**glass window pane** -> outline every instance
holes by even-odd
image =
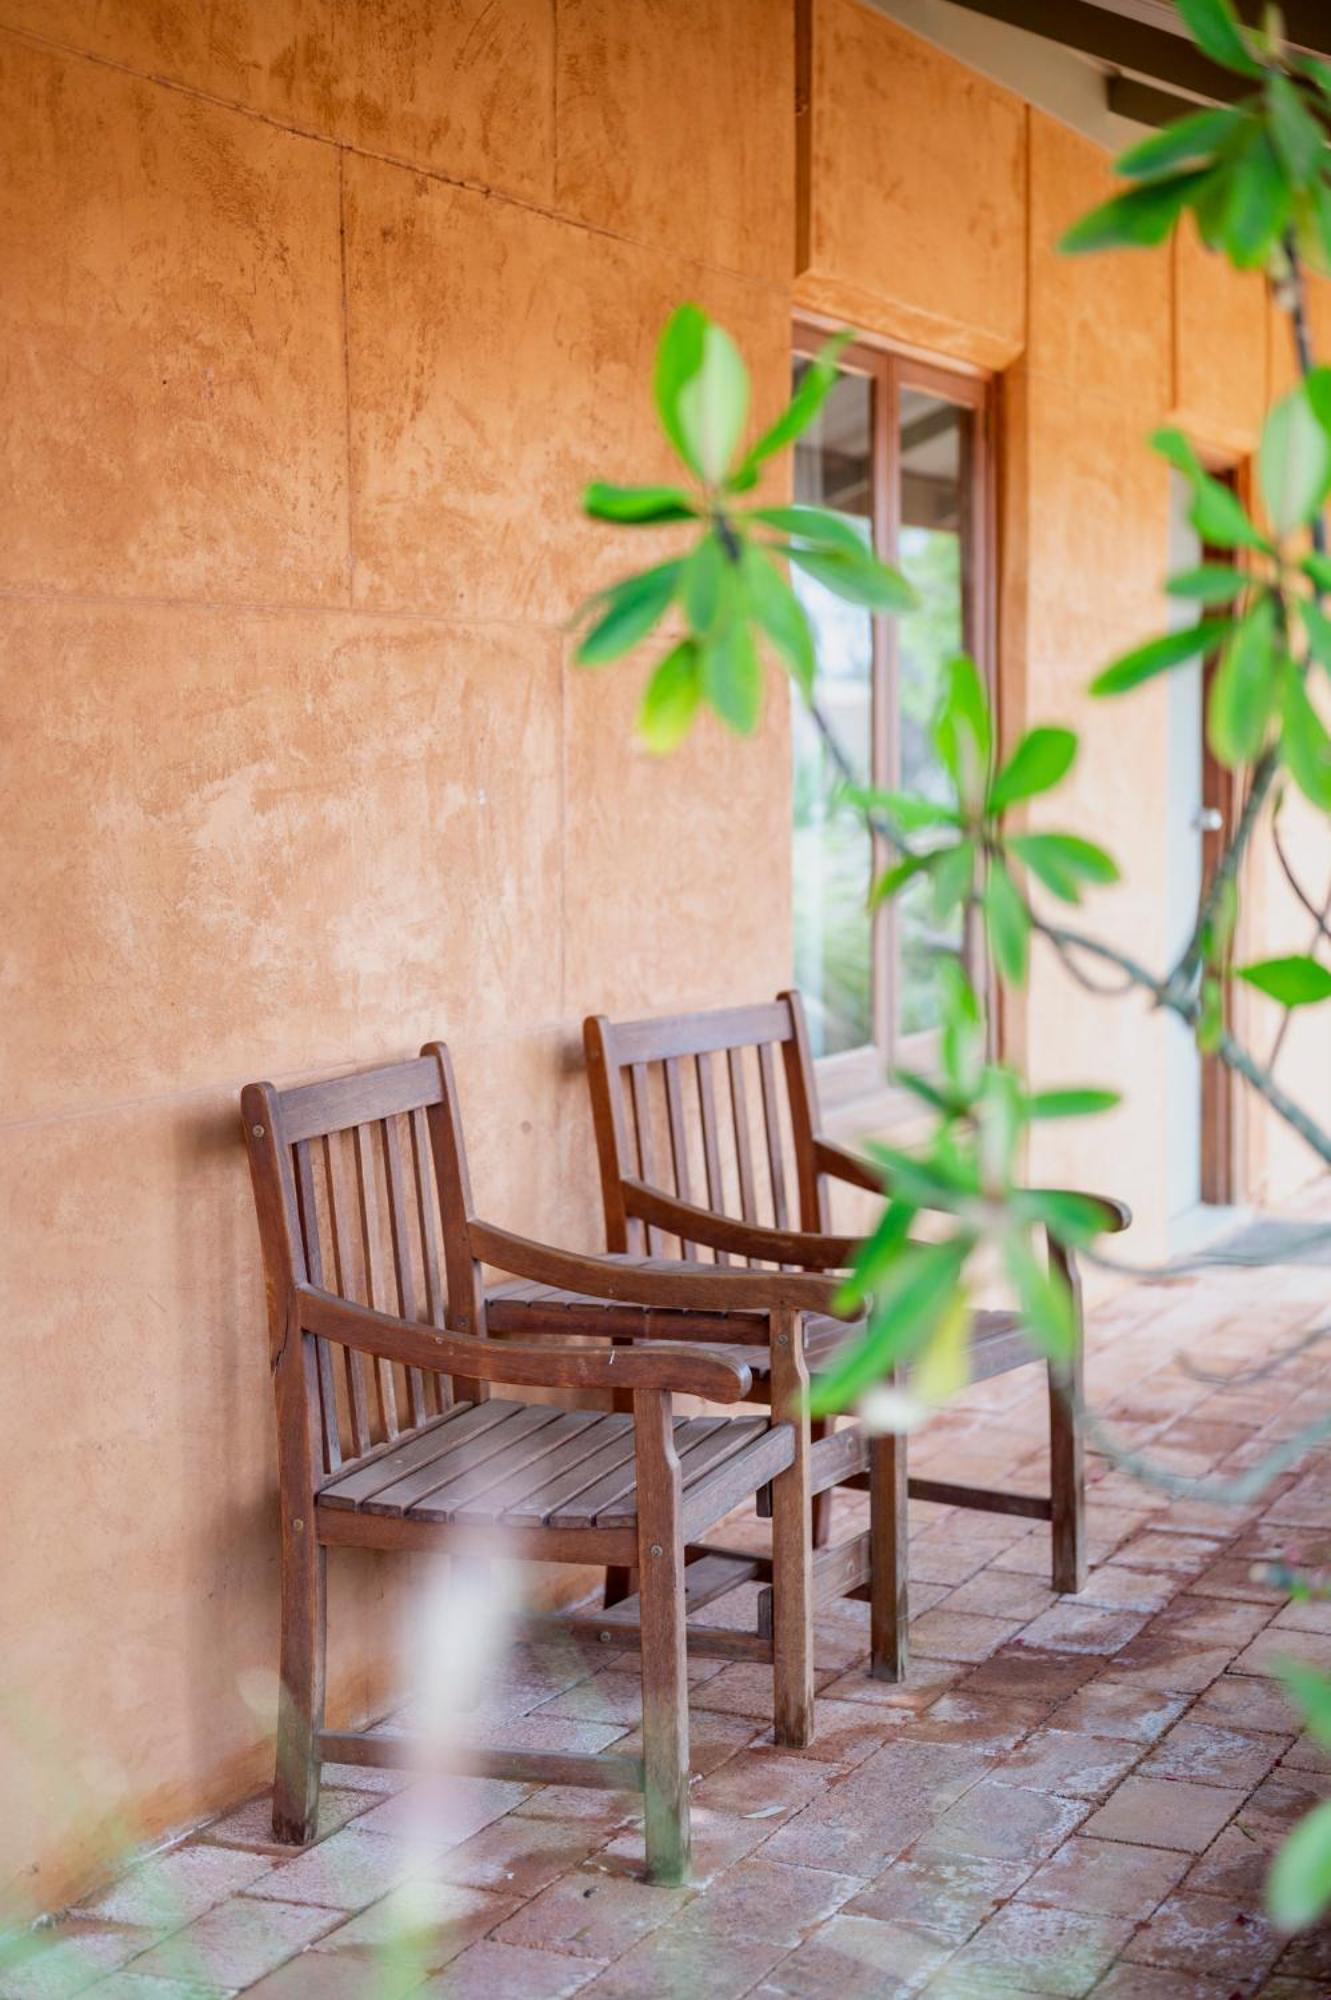
[[[945,778],[931,743],[929,725],[939,697],[941,670],[949,657],[969,643],[967,620],[970,525],[967,519],[973,434],[973,412],[917,389],[902,388],[899,408],[900,498],[899,565],[918,592],[918,605],[898,622],[898,695],[897,732],[899,779],[903,789],[945,798]],[[897,1032],[900,1037],[933,1027],[938,1021],[937,965],[939,948],[957,949],[961,941],[960,915],[941,926],[933,916],[927,882],[917,877],[896,901],[898,944]]]
[[[795,977],[805,996],[814,1055],[825,1055],[864,1047],[873,1040],[872,933],[866,902],[871,873],[871,845],[856,814],[830,805],[836,775],[804,703],[793,703]],[[872,543],[873,388],[869,378],[847,373],[837,380],[815,421],[795,445],[795,497],[798,502],[833,508]],[[857,773],[867,782],[871,767],[873,632],[871,617],[795,569],[791,578],[813,627],[819,665],[818,690],[821,708]],[[797,385],[809,363],[798,359],[794,374]]]

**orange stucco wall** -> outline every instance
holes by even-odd
[[[588,1245],[598,1241],[576,1036],[585,1009],[667,1009],[771,992],[789,974],[788,736],[781,689],[754,744],[706,727],[675,760],[652,763],[629,740],[640,671],[571,671],[566,615],[621,557],[576,511],[582,481],[658,470],[646,384],[654,337],[673,303],[698,296],[738,334],[754,369],[760,414],[782,396],[794,302],[1004,375],[1004,699],[1009,728],[1029,713],[1085,720],[1084,681],[1105,654],[1158,622],[1165,489],[1138,436],[1172,406],[1230,452],[1247,446],[1271,368],[1265,306],[1188,246],[1128,265],[1061,266],[1051,240],[1105,180],[1095,149],[852,0],[812,0],[798,120],[794,0],[163,0],[0,0],[0,231],[8,478],[0,489],[4,839],[3,1340],[6,1526],[0,1598],[0,1885],[47,1906],[98,1864],[112,1800],[140,1836],[195,1818],[262,1774],[275,1638],[274,1475],[257,1250],[236,1126],[237,1087],[405,1053],[439,1032],[455,1046],[482,1202],[500,1219]],[[1159,1056],[1138,1020],[1075,1000],[1043,975],[1011,1030],[1049,1074],[1120,1078],[1139,1094],[1116,1120],[1114,1184],[1149,1216],[1159,1195]],[[1160,940],[1161,709],[1149,695],[1122,709],[1066,798],[1122,856],[1130,879],[1105,910],[1142,951]],[[334,1710],[361,1717],[379,1696],[396,1600],[388,1565],[334,1565]]]

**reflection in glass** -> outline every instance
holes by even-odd
[[[897,622],[896,714],[898,781],[902,789],[946,798],[945,780],[930,739],[929,724],[939,698],[941,670],[949,657],[970,642],[966,628],[968,524],[965,518],[973,422],[971,412],[919,390],[903,386],[899,406],[900,509],[897,563],[918,592],[918,605]],[[917,877],[897,900],[896,1034],[900,1038],[936,1026],[938,1018],[937,964],[939,948],[956,950],[962,941],[960,913],[942,925],[934,918],[927,881]]]
[[[793,704],[794,796],[795,981],[805,994],[813,1053],[818,1056],[861,1048],[872,1042],[872,930],[866,902],[872,867],[871,844],[855,813],[830,803],[836,775],[804,703]],[[818,417],[794,448],[796,502],[833,508],[871,542],[873,385],[867,377],[846,373],[835,383]],[[870,774],[873,707],[873,634],[871,617],[795,569],[791,578],[813,628],[817,656],[819,703],[843,749],[866,782]],[[797,385],[809,364],[801,359],[794,370]]]

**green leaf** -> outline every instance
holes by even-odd
[[[706,634],[717,621],[727,583],[728,559],[717,535],[708,532],[685,561],[681,593],[685,611],[695,632]]]
[[[1042,1349],[1056,1359],[1068,1358],[1074,1353],[1077,1340],[1075,1312],[1068,1286],[1059,1274],[1049,1271],[1035,1256],[1025,1236],[1013,1233],[1005,1241],[1003,1259],[1006,1272],[1015,1292],[1024,1323]]]
[[[1151,434],[1149,441],[1153,449],[1195,485],[1206,477],[1205,471],[1190,441],[1183,432],[1172,426],[1160,427]]]
[[[697,510],[686,494],[678,489],[666,486],[628,487],[593,481],[585,490],[583,502],[585,513],[592,518],[624,524],[651,524],[696,518]]]
[[[1288,174],[1297,186],[1313,183],[1325,161],[1326,141],[1321,127],[1309,109],[1298,87],[1286,74],[1276,71],[1268,75],[1265,87],[1272,139]]]
[[[1204,473],[1196,488],[1190,518],[1202,541],[1211,546],[1222,548],[1247,547],[1270,553],[1271,545],[1252,521],[1234,491],[1221,482]]]
[[[699,707],[702,691],[697,642],[691,638],[680,642],[656,667],[645,692],[638,719],[639,734],[646,747],[656,754],[665,754],[675,749],[689,732]]]
[[[1177,598],[1209,604],[1231,601],[1248,587],[1251,580],[1243,570],[1223,565],[1204,564],[1199,567],[1178,573],[1167,579],[1165,587],[1168,594]]]
[[[832,1366],[815,1378],[810,1397],[811,1414],[822,1415],[845,1409],[896,1365],[921,1349],[932,1334],[955,1291],[970,1248],[969,1238],[958,1238],[943,1244],[914,1243],[897,1258],[888,1278],[875,1290],[870,1321],[864,1337],[840,1352]]]
[[[1208,739],[1217,757],[1230,769],[1250,760],[1260,752],[1277,695],[1275,640],[1275,607],[1270,597],[1263,597],[1238,625],[1221,658],[1211,690],[1208,718]]]
[[[790,403],[769,429],[752,445],[728,484],[735,490],[745,490],[754,483],[759,465],[802,433],[816,415],[837,377],[837,360],[843,348],[854,337],[851,329],[843,329],[826,342],[804,372]]]
[[[1013,985],[1024,982],[1027,966],[1030,921],[1028,911],[1007,869],[1000,860],[994,860],[990,866],[983,902],[987,932],[996,965],[1001,976]]]
[[[1251,140],[1226,174],[1227,192],[1219,233],[1230,260],[1242,270],[1263,264],[1282,233],[1292,207],[1292,192],[1280,159],[1265,129],[1258,125]]]
[[[1331,812],[1331,738],[1309,697],[1301,675],[1292,663],[1287,663],[1282,686],[1281,754],[1287,767],[1305,796],[1322,811]]]
[[[1193,39],[1201,50],[1222,66],[1243,75],[1255,77],[1262,75],[1261,67],[1249,50],[1236,14],[1226,0],[1178,0],[1179,11]]]
[[[1025,1189],[1013,1195],[1013,1207],[1020,1216],[1045,1228],[1061,1242],[1075,1246],[1089,1243],[1107,1227],[1106,1209],[1094,1196],[1058,1189]]]
[[[1319,605],[1309,600],[1301,600],[1299,610],[1311,652],[1316,659],[1327,671],[1331,673],[1331,620]]]
[[[1277,534],[1283,536],[1310,520],[1324,500],[1331,477],[1331,440],[1315,415],[1301,387],[1280,399],[1266,416],[1258,454],[1259,480],[1267,513]]]
[[[1300,1661],[1292,1659],[1276,1663],[1276,1671],[1309,1731],[1322,1746],[1331,1748],[1331,1677],[1318,1669]]]
[[[1170,631],[1123,654],[1093,680],[1090,692],[1102,696],[1126,692],[1158,674],[1208,652],[1234,628],[1230,619],[1211,619]]]
[[[841,1312],[858,1310],[867,1295],[877,1287],[885,1272],[909,1254],[910,1232],[918,1212],[914,1206],[894,1196],[887,1201],[874,1228],[858,1248],[851,1273],[838,1292],[835,1306]]]
[[[1324,1800],[1298,1822],[1277,1853],[1267,1883],[1267,1907],[1275,1923],[1285,1930],[1300,1930],[1317,1922],[1331,1902],[1331,1800]]]
[[[1069,1088],[1033,1093],[1026,1101],[1027,1116],[1032,1120],[1055,1119],[1093,1115],[1111,1110],[1121,1102],[1119,1093],[1112,1089],[1084,1088]]]
[[[917,600],[913,589],[896,571],[865,551],[853,556],[847,551],[815,550],[797,545],[789,545],[785,551],[793,563],[846,601],[878,611],[895,612],[911,609]]]
[[[872,554],[868,523],[864,522],[864,532],[860,532],[850,519],[829,509],[798,505],[753,508],[743,517],[777,529],[815,547],[844,552],[857,559]]]
[[[620,657],[651,631],[672,601],[680,582],[684,566],[682,560],[673,560],[631,577],[591,599],[591,610],[601,609],[601,615],[581,641],[574,656],[578,664],[586,666],[604,665]]]
[[[1079,903],[1084,882],[1111,883],[1119,879],[1119,871],[1113,860],[1102,848],[1078,836],[1056,833],[1036,833],[1010,836],[1005,845],[1053,894],[1070,903]]]
[[[816,665],[815,643],[807,615],[795,592],[761,551],[748,544],[743,553],[741,572],[749,606],[755,619],[788,665],[807,698],[812,696]]]
[[[1303,558],[1300,567],[1319,590],[1331,592],[1331,555],[1326,555],[1316,552],[1310,552]]]
[[[1070,768],[1077,754],[1078,740],[1073,730],[1057,727],[1037,727],[1022,737],[1009,760],[999,772],[990,790],[987,806],[989,815],[999,815],[1012,804],[1047,791],[1060,782]]]
[[[738,734],[750,734],[756,727],[761,712],[762,672],[751,630],[745,621],[735,620],[703,641],[701,652],[703,694],[722,719]]]
[[[1200,111],[1176,121],[1129,148],[1115,161],[1115,170],[1121,177],[1138,180],[1152,178],[1176,168],[1205,162],[1232,137],[1246,119],[1245,113],[1231,106]]]
[[[685,431],[680,415],[679,401],[682,390],[701,368],[708,321],[706,314],[696,304],[686,303],[676,309],[667,322],[659,344],[654,368],[653,389],[656,407],[662,427],[677,453],[693,473],[701,475],[701,469]]]
[[[1257,962],[1237,969],[1237,975],[1287,1009],[1321,1003],[1331,996],[1331,971],[1309,956],[1295,955]]]
[[[932,901],[935,918],[941,923],[947,920],[955,909],[972,894],[977,847],[973,841],[965,840],[936,852],[928,859],[932,888]]]
[[[710,321],[704,333],[701,367],[681,386],[677,401],[678,420],[689,449],[691,461],[696,463],[704,480],[714,485],[721,481],[729,467],[745,423],[749,398],[749,381],[746,366],[730,334]]]
[[[932,857],[908,855],[884,869],[871,882],[868,899],[868,908],[873,910],[896,895],[908,882],[928,868]]]
[[[1331,432],[1331,366],[1319,365],[1312,367],[1302,380],[1302,387],[1315,417],[1325,430]]]
[[[1078,221],[1061,238],[1058,247],[1063,254],[1077,254],[1119,247],[1151,247],[1161,244],[1169,234],[1186,204],[1208,177],[1208,169],[1199,169],[1143,183],[1110,198]]]
[[[888,819],[899,830],[906,833],[959,826],[961,817],[954,809],[921,796],[866,787],[846,786],[838,795],[856,809]]]
[[[958,796],[964,804],[978,806],[985,796],[993,744],[992,721],[986,689],[973,660],[966,654],[956,654],[945,665],[942,699],[933,726],[934,742],[942,762],[957,787]]]
[[[1223,988],[1218,978],[1208,974],[1202,981],[1199,1013],[1194,1036],[1199,1052],[1205,1055],[1214,1054],[1219,1046],[1225,1025]]]

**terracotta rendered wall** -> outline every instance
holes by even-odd
[[[642,667],[589,676],[570,669],[565,621],[580,596],[624,567],[624,547],[577,517],[584,480],[657,476],[648,387],[652,347],[669,308],[696,296],[733,328],[755,368],[759,417],[785,387],[794,227],[793,28],[788,0],[232,0],[224,8],[121,0],[5,0],[0,7],[0,285],[7,475],[0,492],[5,772],[0,1407],[5,1413],[5,1520],[0,1593],[0,1886],[21,1904],[49,1907],[98,1863],[103,1844],[192,1820],[260,1778],[275,1659],[274,1457],[257,1246],[236,1117],[238,1088],[411,1053],[428,1034],[452,1041],[470,1121],[478,1194],[495,1217],[573,1243],[599,1243],[577,1048],[585,1009],[678,1008],[775,990],[789,966],[786,718],[779,687],[760,741],[743,746],[711,729],[667,765],[640,756],[629,733]],[[334,1565],[335,1710],[361,1717],[377,1699],[399,1607],[385,1564]]]

